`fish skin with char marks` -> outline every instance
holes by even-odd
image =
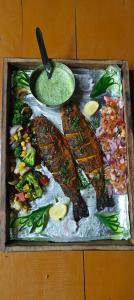
[[[81,112],[76,104],[72,103],[63,108],[61,112],[63,129],[66,140],[70,147],[72,154],[74,158],[85,173],[91,182],[96,191],[97,205],[97,210],[101,210],[108,206],[110,207],[114,205],[113,199],[109,197],[105,189],[105,182],[103,166],[103,159],[101,147],[99,141],[98,141],[90,123],[85,118]]]
[[[79,183],[78,175],[76,170],[75,163],[72,156],[71,152],[66,141],[61,133],[46,117],[41,115],[32,120],[32,130],[35,134],[36,140],[38,147],[38,154],[41,158],[48,169],[53,175],[54,179],[58,182],[64,191],[65,195],[69,197],[73,204],[73,212],[75,221],[78,222],[81,218],[89,216],[88,208],[85,202],[82,198],[78,189]]]

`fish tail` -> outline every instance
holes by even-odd
[[[114,200],[113,197],[109,197],[108,193],[105,193],[99,197],[97,195],[97,209],[98,211],[102,210],[106,207],[113,207],[115,203],[114,204]]]
[[[89,216],[89,213],[87,205],[85,201],[81,198],[79,198],[79,199],[73,202],[73,212],[75,221],[77,222],[84,217],[85,217],[85,218]]]

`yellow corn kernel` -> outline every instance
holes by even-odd
[[[24,140],[25,139],[29,136],[28,135],[26,132],[23,136]]]
[[[30,137],[27,137],[25,140],[26,143],[28,143],[30,139]]]
[[[25,199],[30,198],[30,193],[25,193],[25,198],[27,198]]]
[[[27,193],[25,193],[25,197],[26,199],[29,198]]]
[[[26,151],[24,151],[26,150],[22,151],[21,156],[22,157],[24,158],[26,155]]]
[[[22,148],[23,147],[25,146],[25,142],[23,140],[21,143]]]
[[[24,152],[26,150],[26,146],[24,146],[22,148]]]
[[[18,138],[18,135],[16,133],[13,137],[15,141],[16,140],[17,142]]]
[[[23,170],[25,167],[25,163],[23,162],[22,161],[19,165],[19,172]]]
[[[10,138],[10,142],[11,140],[13,143],[14,139],[14,136],[11,136]]]
[[[27,184],[25,184],[23,188],[24,192],[27,192],[29,189],[29,185]]]

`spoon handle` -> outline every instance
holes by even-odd
[[[40,29],[40,28],[37,27],[36,30],[36,35],[39,48],[43,64],[45,69],[47,73],[48,79],[50,79],[52,74],[52,63],[49,59],[47,53],[44,41],[42,33]]]

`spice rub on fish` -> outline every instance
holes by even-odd
[[[68,105],[62,109],[62,122],[64,133],[65,138],[69,145],[73,156],[81,168],[85,173],[90,180],[95,189],[96,193],[97,203],[97,209],[100,210],[107,206],[113,206],[114,204],[112,198],[109,198],[107,193],[105,190],[105,184],[103,166],[103,159],[100,145],[90,124],[84,117],[77,106],[73,103],[70,105]]]
[[[79,191],[78,186],[78,178],[77,173],[71,152],[63,136],[60,132],[47,118],[43,116],[39,116],[32,120],[32,129],[35,135],[38,147],[38,153],[41,158],[48,169],[53,175],[54,179],[59,183],[63,190],[66,196],[70,197],[70,199],[73,203],[73,212],[75,221],[77,222],[84,217],[88,217],[89,214],[87,206],[85,202],[82,198]]]

